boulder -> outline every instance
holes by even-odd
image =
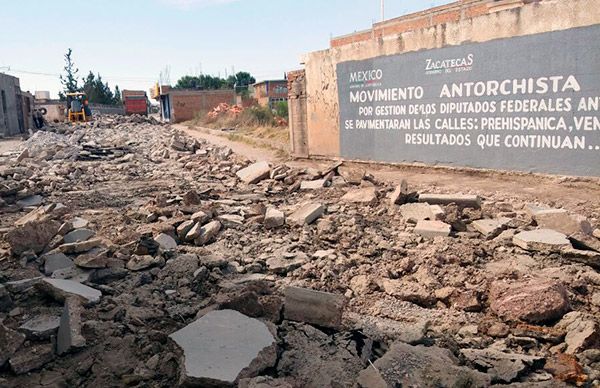
[[[342,322],[342,315],[347,302],[345,296],[303,288],[293,287],[287,287],[285,291],[284,310],[284,315],[285,319],[295,321],[302,322],[330,328],[341,328]]]
[[[491,310],[503,319],[516,321],[520,320],[531,323],[543,323],[555,321],[559,319],[570,310],[570,305],[565,287],[556,281],[537,279],[509,283],[501,282],[496,282],[492,284],[489,297]]]
[[[260,321],[246,316],[236,311],[231,310],[211,311],[198,320],[169,336],[183,351],[183,360],[181,370],[181,383],[187,385],[211,387],[227,387],[236,385],[241,379],[255,377],[262,371],[275,365],[277,358],[276,341],[266,325]]]
[[[538,230],[527,231],[518,234],[513,237],[513,244],[525,250],[531,251],[552,252],[560,252],[560,250],[567,247],[571,247],[571,244],[566,235],[549,229],[536,229]]]
[[[247,167],[238,171],[236,174],[240,180],[248,184],[255,184],[261,181],[270,177],[270,173],[271,169],[268,163],[263,161],[263,162],[254,163]]]

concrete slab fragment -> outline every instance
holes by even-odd
[[[451,226],[440,221],[425,221],[419,221],[414,229],[414,233],[426,238],[445,237],[449,237],[451,230]]]
[[[368,187],[360,189],[352,190],[346,193],[340,200],[344,202],[357,203],[362,203],[367,204],[374,203],[377,199],[377,190],[373,187]]]
[[[410,204],[405,204],[399,207],[400,213],[404,219],[410,222],[416,222],[425,220],[429,220],[431,221],[436,220],[430,205],[426,203],[408,203]]]
[[[498,236],[500,233],[506,229],[507,225],[510,220],[507,218],[501,218],[499,219],[483,219],[475,221],[472,224],[473,227],[487,239],[492,239]]]
[[[62,269],[69,268],[74,266],[73,260],[72,260],[60,251],[55,253],[50,253],[41,257],[44,259],[44,273],[48,276],[52,275],[56,271]]]
[[[61,355],[68,352],[73,349],[78,349],[83,347],[86,345],[86,341],[81,332],[82,323],[81,322],[81,315],[83,308],[79,299],[75,298],[66,298],[62,315],[60,319],[60,325],[57,338],[57,353]]]
[[[70,296],[81,297],[86,303],[95,303],[99,301],[102,295],[100,291],[77,282],[70,280],[45,278],[36,286],[46,292],[59,301],[63,301]]]
[[[274,208],[267,208],[265,215],[264,224],[266,228],[271,229],[280,227],[285,224],[285,216],[283,212],[278,210]]]
[[[300,190],[313,190],[325,188],[327,184],[327,180],[323,179],[318,179],[320,180],[306,181],[302,181],[300,185]]]
[[[564,248],[571,247],[571,243],[564,234],[548,229],[538,229],[536,230],[528,231],[517,234],[513,238],[513,243],[520,248],[530,251],[544,251],[557,252]]]
[[[162,233],[157,236],[156,236],[154,240],[159,244],[162,249],[167,251],[174,250],[176,249],[178,245],[176,241],[170,236],[164,233]]]
[[[24,323],[19,327],[19,331],[20,331],[26,334],[27,338],[39,340],[49,339],[53,335],[57,332],[60,324],[60,318],[56,316],[42,315],[31,319]]]
[[[419,202],[424,203],[428,203],[434,205],[447,205],[453,203],[461,207],[476,208],[481,208],[481,198],[476,195],[448,194],[419,194]]]
[[[285,290],[284,313],[285,319],[313,324],[325,327],[334,328],[340,328],[342,324],[342,315],[348,299],[343,295],[339,295],[308,289],[296,287],[289,287]]]
[[[236,174],[240,180],[248,184],[255,184],[265,179],[269,179],[271,169],[267,162],[258,162],[251,165],[237,172]]]
[[[90,239],[91,237],[95,235],[95,231],[85,228],[81,228],[79,229],[75,229],[65,235],[63,239],[65,243],[69,244],[72,243],[76,243],[86,241]]]
[[[323,205],[316,203],[309,203],[302,206],[288,217],[289,223],[299,225],[310,224],[323,215],[325,211]]]

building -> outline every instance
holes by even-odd
[[[289,80],[292,151],[298,156],[321,156],[353,160],[476,168],[571,175],[600,176],[600,68],[597,63],[600,56],[600,11],[597,0],[463,0],[377,23],[367,30],[333,38],[328,49],[307,54],[303,57],[304,69]]]
[[[21,91],[19,79],[6,74],[0,73],[0,137],[8,137],[18,135],[23,133],[27,133],[29,129],[33,129],[33,104],[34,98],[30,93]]]
[[[235,90],[182,90],[174,89],[169,86],[155,87],[152,91],[152,97],[160,103],[161,116],[163,120],[175,123],[187,121],[206,114],[223,102],[233,106],[237,101]]]
[[[258,103],[261,106],[268,107],[274,110],[279,102],[283,102],[288,100],[288,85],[287,80],[268,80],[253,84],[253,97]]]

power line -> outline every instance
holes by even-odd
[[[19,69],[16,69],[9,66],[3,66],[5,67],[0,67],[0,71],[4,70],[10,73],[23,74],[44,76],[53,77],[60,77],[60,74],[52,73],[38,72]],[[103,79],[115,81],[129,81],[133,82],[140,81],[147,81],[152,82],[156,80],[154,77],[131,77],[109,76],[102,76]]]

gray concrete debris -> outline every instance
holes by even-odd
[[[27,338],[31,339],[42,340],[49,339],[52,335],[56,334],[60,324],[60,317],[53,316],[47,315],[40,315],[25,322],[19,327],[19,331],[20,331],[26,334]]]
[[[132,255],[126,266],[129,270],[134,271],[140,271],[148,269],[154,267],[161,266],[165,264],[165,260],[160,256],[152,257],[154,256],[146,255],[141,256],[139,255]]]
[[[472,223],[472,226],[488,240],[497,237],[500,233],[506,229],[510,219],[504,217],[497,219],[485,219],[477,220]]]
[[[372,204],[377,201],[377,190],[373,187],[365,187],[367,188],[356,189],[348,191],[343,197],[342,195],[341,201],[346,202],[353,203]]]
[[[236,173],[239,179],[247,184],[255,184],[261,181],[270,177],[270,173],[271,169],[268,163],[263,161],[263,162],[254,163],[247,167],[241,170]]]
[[[340,176],[342,176],[347,183],[353,185],[360,185],[362,181],[366,174],[365,170],[357,168],[353,168],[345,166],[340,166],[337,170]]]
[[[17,200],[17,205],[21,206],[22,207],[35,207],[40,206],[43,202],[43,197],[39,195],[34,195],[22,199],[18,201]]]
[[[81,316],[83,308],[79,299],[70,297],[65,300],[63,312],[60,321],[60,325],[57,337],[57,353],[61,355],[75,349],[79,349],[85,347],[86,341],[81,332],[82,327]]]
[[[481,197],[475,195],[447,194],[419,194],[419,202],[424,203],[428,203],[432,205],[448,205],[454,203],[460,207],[471,208],[481,208]]]
[[[551,229],[569,236],[578,233],[583,233],[587,235],[592,235],[592,228],[590,223],[585,217],[578,215],[570,215],[567,210],[561,209],[545,209],[543,210],[539,210],[535,212],[533,217],[537,224],[542,229]]]
[[[408,221],[414,223],[421,221],[427,220],[431,221],[436,220],[430,205],[426,203],[408,203],[410,204],[405,204],[399,207],[399,210],[403,218]]]
[[[66,254],[75,254],[84,253],[102,245],[102,240],[98,239],[89,240],[85,241],[66,244],[61,245],[58,249],[62,252]]]
[[[73,260],[72,260],[64,254],[60,252],[54,253],[49,253],[41,257],[44,261],[44,273],[48,276],[52,275],[55,271],[72,267],[74,266]]]
[[[600,252],[600,240],[594,237],[581,233],[577,233],[570,236],[570,238],[576,248],[590,250],[597,252]]]
[[[560,250],[572,246],[566,235],[549,229],[538,229],[530,231],[522,232],[513,237],[513,244],[525,250],[531,251],[554,252],[559,252]]]
[[[402,180],[400,185],[396,186],[395,190],[390,194],[389,198],[391,206],[405,204],[408,199],[409,195],[408,184],[406,180]]]
[[[451,226],[443,222],[439,221],[419,221],[416,226],[413,232],[423,237],[427,238],[444,237],[449,237],[451,230]]]
[[[217,221],[213,221],[201,227],[199,232],[199,236],[194,239],[194,243],[198,246],[202,246],[210,243],[214,241],[222,227],[221,222]]]
[[[314,203],[309,203],[302,206],[288,217],[287,219],[289,223],[297,225],[309,225],[324,214],[325,210],[322,204]]]
[[[22,349],[16,354],[10,358],[10,365],[13,372],[18,375],[24,374],[43,367],[45,365],[54,359],[54,350],[52,344],[45,344],[43,345],[35,345],[31,347]]]
[[[36,253],[41,253],[57,233],[60,227],[60,223],[51,219],[44,219],[42,220],[28,222],[22,226],[18,226],[11,230],[6,235],[6,239],[15,255],[19,255],[29,250],[32,250]]]
[[[564,341],[567,346],[565,353],[572,354],[576,354],[588,349],[595,348],[597,349],[600,344],[600,327],[593,317],[579,312],[572,312],[565,315],[562,319],[555,327],[566,331],[566,335]]]
[[[294,287],[289,287],[285,288],[284,315],[285,319],[312,324],[320,326],[339,329],[342,325],[342,317],[347,301],[345,296],[302,288]]]
[[[414,346],[400,342],[395,342],[384,356],[379,359],[360,373],[358,381],[362,384],[373,382],[372,371],[373,367],[378,371],[381,377],[390,387],[394,387],[399,382],[408,387],[418,387],[441,386],[445,387],[462,386],[472,386],[481,387],[490,385],[490,376],[464,367],[458,366],[458,362],[449,350],[435,347]],[[379,385],[362,385],[366,388],[376,387]]]
[[[292,258],[277,257],[273,257],[266,260],[267,267],[270,272],[277,274],[284,275],[291,271],[300,267],[305,264],[308,260],[308,255],[301,253]]]
[[[272,208],[267,208],[264,220],[264,224],[267,229],[272,229],[276,228],[281,227],[285,224],[285,216],[283,212],[271,207]]]
[[[85,228],[75,229],[67,234],[63,237],[64,243],[68,244],[75,243],[83,242],[88,240],[95,235],[95,231]]]
[[[77,282],[70,280],[46,278],[36,285],[43,291],[46,292],[57,300],[60,301],[64,301],[71,296],[80,297],[85,303],[98,303],[102,295],[100,291]]]
[[[154,239],[160,246],[164,251],[171,251],[176,249],[178,245],[174,238],[164,233],[162,233],[157,236]]]
[[[196,386],[224,387],[233,386],[241,379],[254,377],[264,370],[275,365],[277,356],[275,339],[265,324],[258,320],[250,318],[236,311],[230,310],[223,310],[210,312],[201,318],[169,336],[183,351],[183,359],[181,383]]]
[[[491,375],[492,383],[498,383],[507,384],[516,381],[521,377],[532,371],[542,367],[544,363],[544,357],[524,355],[522,354],[506,353],[491,349],[463,349],[461,352],[465,359],[476,368],[480,370],[485,370],[490,377]]]
[[[324,179],[317,179],[319,180],[307,181],[302,181],[300,184],[300,190],[314,190],[321,189],[327,187],[328,181]]]
[[[0,367],[4,365],[17,351],[25,341],[25,336],[22,334],[10,329],[6,327],[0,322]]]

